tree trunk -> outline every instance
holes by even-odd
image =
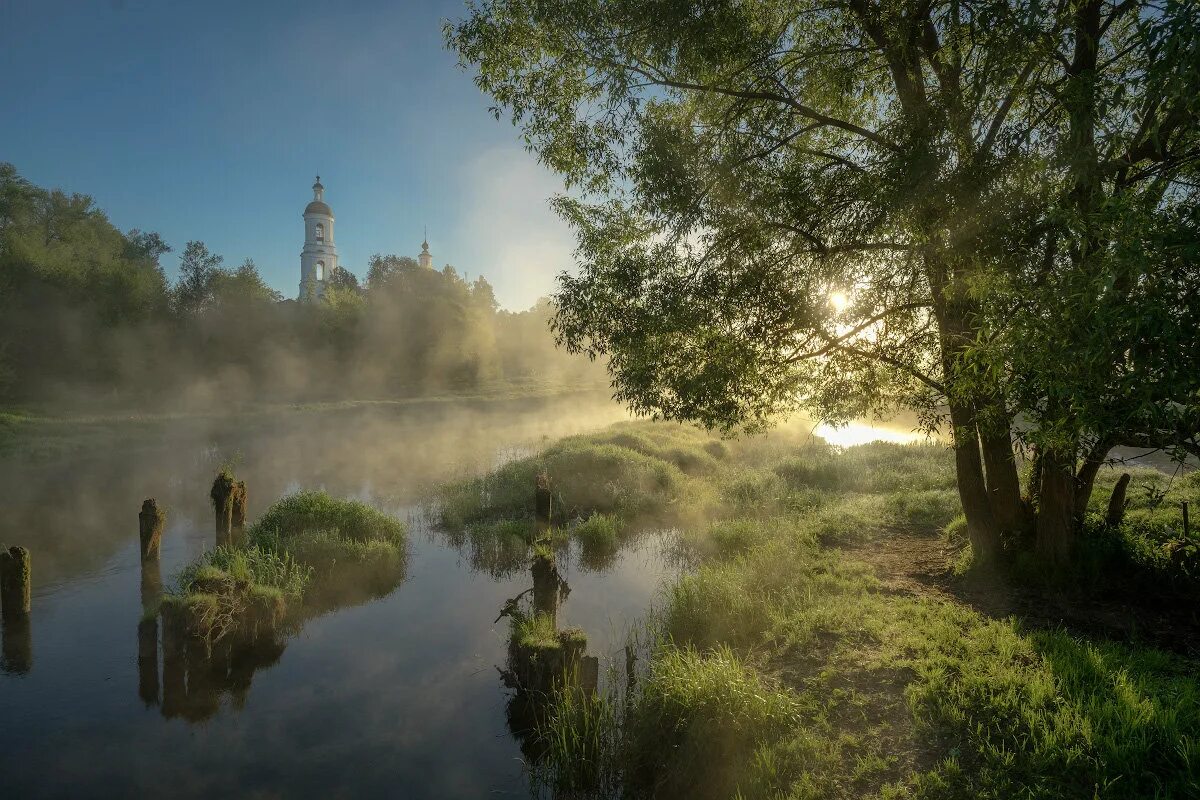
[[[950,409],[954,443],[956,474],[961,503],[966,517],[969,538],[974,556],[981,561],[986,562],[994,558],[999,548],[999,536],[985,481],[978,436],[972,412],[968,409],[952,403]]]
[[[1029,484],[1028,487],[1028,501],[1030,506],[1036,510],[1040,502],[1041,479],[1042,473],[1042,451],[1040,447],[1034,446],[1032,456]]]
[[[1076,524],[1082,524],[1093,489],[1097,474],[1104,462],[1111,447],[1110,442],[1106,439],[1097,442],[1087,454],[1076,478],[1076,492],[1073,517]]]
[[[1022,508],[1019,480],[1009,430],[988,425],[980,431],[983,458],[986,469],[986,487],[995,522],[1000,532],[1015,532],[1022,527]]]
[[[1047,450],[1042,455],[1040,502],[1037,519],[1036,548],[1038,554],[1054,565],[1061,565],[1067,561],[1073,546],[1074,532],[1075,487],[1074,457],[1055,450]]]
[[[1120,477],[1111,494],[1106,515],[1106,524],[1111,527],[1119,527],[1123,522],[1126,505],[1126,493],[1131,477],[1129,473],[1123,473]]]

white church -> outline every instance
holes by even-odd
[[[320,298],[324,293],[326,284],[339,264],[334,235],[335,218],[331,208],[323,199],[324,188],[318,175],[312,188],[314,197],[304,209],[305,241],[301,256],[301,277],[299,291],[299,300]],[[423,241],[422,250],[417,259],[421,267],[432,268],[432,258],[427,241]]]

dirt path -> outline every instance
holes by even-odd
[[[968,605],[986,616],[1000,619],[1015,617],[1027,628],[1061,628],[1075,634],[1148,644],[1193,657],[1200,657],[1200,608],[1149,606],[1085,597],[1032,587],[1014,585],[996,573],[965,578],[953,574],[952,569],[956,553],[941,537],[898,534],[844,549],[849,556],[871,565],[888,591]]]

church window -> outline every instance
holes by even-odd
[[[323,225],[318,223],[315,229],[315,238],[319,241],[323,240],[324,236],[324,230]]]
[[[325,279],[325,265],[323,261],[317,261],[315,267],[315,276],[316,280],[320,281]]]

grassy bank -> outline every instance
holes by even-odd
[[[534,476],[543,469],[552,476],[567,530],[601,559],[648,520],[678,524],[697,568],[667,590],[647,632],[653,644],[631,683],[593,697],[564,691],[543,718],[536,775],[554,792],[583,796],[882,798],[1127,798],[1200,796],[1200,685],[1196,661],[1143,644],[1026,625],[1019,614],[990,616],[958,587],[1020,595],[1020,568],[1004,574],[979,574],[954,538],[958,508],[950,453],[941,447],[871,444],[843,451],[779,438],[724,443],[675,425],[620,425],[598,436],[574,437],[480,479],[449,486],[442,495],[442,521],[465,537],[517,537],[528,515]],[[1150,578],[1179,577],[1174,591],[1194,592],[1179,552],[1178,535],[1162,492],[1133,492],[1126,526],[1109,531],[1093,516],[1083,554],[1109,552],[1104,569],[1140,569]],[[931,551],[947,552],[944,586],[891,582],[872,557],[899,541],[929,542]],[[1170,485],[1166,498],[1195,497],[1196,482],[1189,476]],[[1080,586],[1069,601],[1086,607],[1088,586]],[[1162,486],[1165,477],[1141,473],[1136,479]]]

